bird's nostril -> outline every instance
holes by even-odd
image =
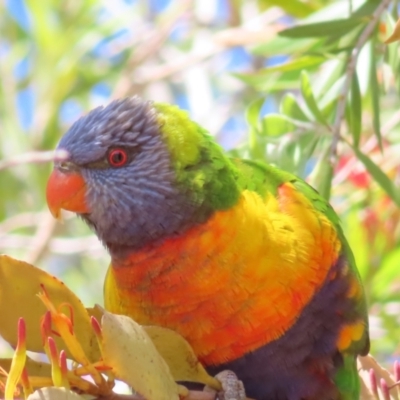
[[[78,170],[77,169],[77,167],[73,162],[69,161],[61,161],[55,164],[55,167],[64,172],[69,172]]]

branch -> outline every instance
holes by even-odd
[[[49,246],[50,241],[52,237],[57,224],[57,220],[48,212],[44,217],[42,221],[38,225],[35,233],[31,240],[30,248],[25,256],[25,261],[31,264],[35,265],[41,258],[45,253]]]
[[[385,9],[390,5],[391,1],[389,0],[382,0],[380,4],[373,13],[370,21],[360,36],[349,58],[347,70],[345,76],[345,80],[341,91],[339,97],[336,116],[332,130],[333,134],[332,142],[330,150],[330,159],[333,166],[336,163],[338,142],[340,138],[342,121],[344,117],[347,97],[350,90],[352,79],[356,68],[358,57],[362,48],[368,40]]]
[[[57,151],[34,152],[30,152],[19,155],[11,158],[7,160],[0,161],[0,171],[8,168],[23,164],[32,163],[44,163],[52,161],[62,161],[68,159],[68,153],[63,150],[55,150]]]
[[[139,44],[128,61],[125,69],[115,87],[113,94],[113,98],[120,98],[131,95],[135,92],[135,85],[132,78],[133,73],[139,65],[142,65],[145,61],[158,53],[176,25],[178,21],[182,19],[185,15],[193,6],[193,0],[183,0],[177,5],[173,4],[160,23],[159,26],[155,27],[148,37]]]
[[[198,51],[193,51],[178,58],[150,69],[148,67],[136,71],[135,80],[133,84],[140,86],[151,84],[153,82],[168,78],[172,75],[179,73],[195,65],[205,61],[232,47],[241,46],[249,46],[265,42],[274,37],[285,26],[276,21],[283,15],[280,10],[273,8],[263,14],[241,26],[220,31],[214,34],[209,43],[206,49],[202,49]],[[263,26],[258,29],[253,28],[258,26],[258,22]]]

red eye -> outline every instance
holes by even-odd
[[[128,157],[127,158],[127,154],[124,150],[120,149],[115,149],[111,151],[110,151],[108,155],[108,160],[111,166],[116,167],[120,167],[124,165],[127,161]]]

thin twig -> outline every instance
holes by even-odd
[[[49,246],[49,243],[52,237],[57,224],[57,220],[48,212],[38,226],[34,235],[31,240],[31,248],[25,256],[25,261],[34,265],[40,260],[45,253]]]
[[[341,126],[345,113],[346,102],[349,91],[350,91],[351,83],[356,67],[359,54],[361,50],[370,37],[381,15],[391,2],[391,0],[382,0],[380,4],[373,13],[370,21],[360,36],[349,58],[347,70],[345,76],[345,80],[341,91],[339,97],[336,115],[332,130],[333,136],[330,151],[330,162],[334,165],[337,159],[337,147],[340,139],[341,131]]]
[[[93,257],[102,256],[106,256],[106,251],[95,235],[89,235],[91,236],[72,238],[54,238],[49,241],[48,246],[50,252],[54,254],[75,254],[80,253],[89,254]],[[5,249],[23,249],[27,251],[34,251],[34,244],[31,236],[19,234],[7,234],[0,236],[1,240],[1,252]]]
[[[147,85],[153,82],[161,80],[187,69],[194,65],[207,60],[230,48],[238,46],[249,46],[265,42],[272,38],[281,30],[286,26],[275,21],[282,17],[282,12],[277,9],[273,9],[261,16],[257,16],[254,21],[248,21],[242,26],[235,28],[230,28],[220,31],[213,36],[208,47],[199,51],[194,51],[171,61],[151,69],[145,68],[136,71],[135,82],[136,85]],[[260,22],[264,23],[260,29],[254,29],[255,22]]]
[[[23,164],[34,163],[44,163],[52,161],[62,161],[68,159],[68,153],[64,150],[57,150],[55,151],[31,152],[25,153],[6,160],[0,161],[0,171],[5,169]]]
[[[130,59],[127,63],[127,67],[117,83],[114,90],[113,95],[114,98],[120,98],[128,95],[132,95],[137,85],[133,82],[132,75],[136,68],[150,58],[159,52],[173,29],[176,25],[178,21],[182,19],[187,11],[193,6],[193,0],[183,0],[178,5],[173,4],[165,16],[159,26],[154,29],[146,40],[143,40],[134,51]]]

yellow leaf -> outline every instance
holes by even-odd
[[[218,391],[222,389],[219,381],[208,374],[197,358],[189,343],[179,334],[169,329],[156,326],[145,326],[143,327],[152,340],[158,351],[168,365],[173,376],[176,381],[185,381],[202,383],[209,386]]]
[[[208,374],[198,359],[190,345],[183,337],[173,330],[157,326],[142,326],[153,342],[157,350],[166,362],[175,381],[199,382],[209,386],[217,391],[221,391],[221,385],[219,381]],[[88,313],[100,321],[104,311],[101,307],[97,306],[93,308],[87,308]]]
[[[26,346],[29,351],[43,352],[43,344],[40,332],[40,319],[47,310],[37,295],[44,286],[53,304],[58,308],[60,304],[68,303],[73,311],[74,332],[86,355],[91,362],[99,360],[100,354],[96,338],[92,330],[89,315],[79,299],[75,295],[65,284],[53,276],[29,264],[4,255],[0,255],[0,335],[15,348],[17,341],[17,322],[20,317],[25,318],[27,334]],[[66,350],[67,356],[72,356],[61,339],[56,338],[57,348]]]
[[[396,23],[394,29],[392,33],[384,42],[385,44],[389,44],[400,40],[400,18]]]
[[[27,372],[29,376],[48,377],[52,376],[51,375],[51,368],[50,364],[42,362],[38,362],[31,359],[27,357],[25,365]],[[12,359],[10,358],[6,358],[8,359],[2,358],[4,359],[0,359],[0,365],[4,370],[8,372],[10,369]]]
[[[144,329],[138,324],[128,317],[120,315],[115,315],[105,311],[102,318],[102,332],[103,336],[102,347],[102,353],[105,364],[111,366],[116,377],[130,385],[147,400],[179,400],[178,385],[176,384],[166,363],[158,352],[152,341]]]

